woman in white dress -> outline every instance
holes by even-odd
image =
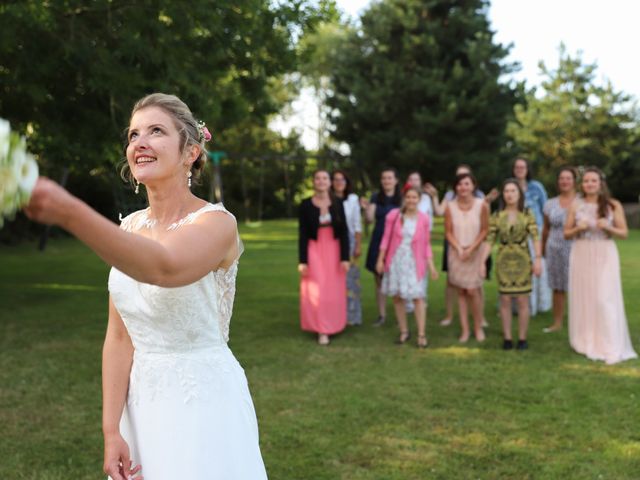
[[[263,480],[266,475],[259,448],[257,423],[244,372],[227,346],[229,324],[234,297],[236,273],[241,246],[234,217],[219,204],[211,205],[190,193],[191,179],[205,164],[204,142],[211,137],[203,123],[197,123],[188,107],[175,96],[154,93],[140,100],[134,107],[128,131],[127,164],[136,186],[145,185],[150,207],[126,217],[119,228],[50,180],[40,179],[25,213],[38,222],[59,225],[83,241],[112,267],[109,279],[109,319],[103,353],[103,397],[104,471],[114,480],[137,478],[164,480],[179,478]]]
[[[361,209],[358,196],[352,192],[352,183],[346,172],[342,170],[334,170],[331,175],[331,180],[332,184],[331,189],[336,198],[342,201],[348,230],[349,242],[350,265],[347,275],[347,320],[350,325],[357,326],[362,324],[361,290],[360,273],[360,269],[358,265],[358,260],[361,255],[362,223],[361,218]]]

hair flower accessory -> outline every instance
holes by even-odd
[[[206,142],[210,141],[212,139],[212,135],[211,134],[206,126],[205,122],[201,120],[197,122],[197,126],[199,133],[199,139],[200,141],[204,140]]]

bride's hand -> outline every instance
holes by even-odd
[[[25,207],[24,211],[28,218],[39,223],[62,225],[73,210],[74,197],[62,187],[55,182],[45,177],[40,177],[37,182],[33,190],[29,204]]]
[[[130,457],[129,448],[126,442],[119,433],[105,436],[104,443],[104,463],[103,468],[104,472],[114,480],[143,480],[142,475],[138,475],[141,469],[140,464],[132,468],[132,463]]]

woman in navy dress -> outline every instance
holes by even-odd
[[[386,168],[381,172],[380,183],[380,191],[373,194],[369,200],[364,199],[360,202],[365,210],[365,216],[367,223],[375,223],[369,246],[366,262],[366,268],[374,274],[376,298],[379,315],[374,325],[379,326],[384,324],[386,316],[386,297],[381,291],[381,287],[382,275],[378,274],[376,270],[376,264],[378,256],[380,244],[384,233],[385,219],[388,212],[395,208],[399,208],[401,204],[401,198],[398,173],[394,168]]]

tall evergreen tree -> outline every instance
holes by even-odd
[[[405,171],[418,168],[430,178],[450,178],[457,163],[471,164],[481,180],[493,180],[500,175],[500,156],[506,143],[505,129],[517,99],[517,86],[502,82],[500,78],[514,67],[503,61],[509,49],[494,42],[487,15],[488,3],[482,0],[382,0],[373,4],[362,16],[360,29],[347,39],[336,57],[336,66],[332,77],[333,93],[329,103],[334,109],[335,136],[350,145],[353,156],[371,171],[390,163]]]

